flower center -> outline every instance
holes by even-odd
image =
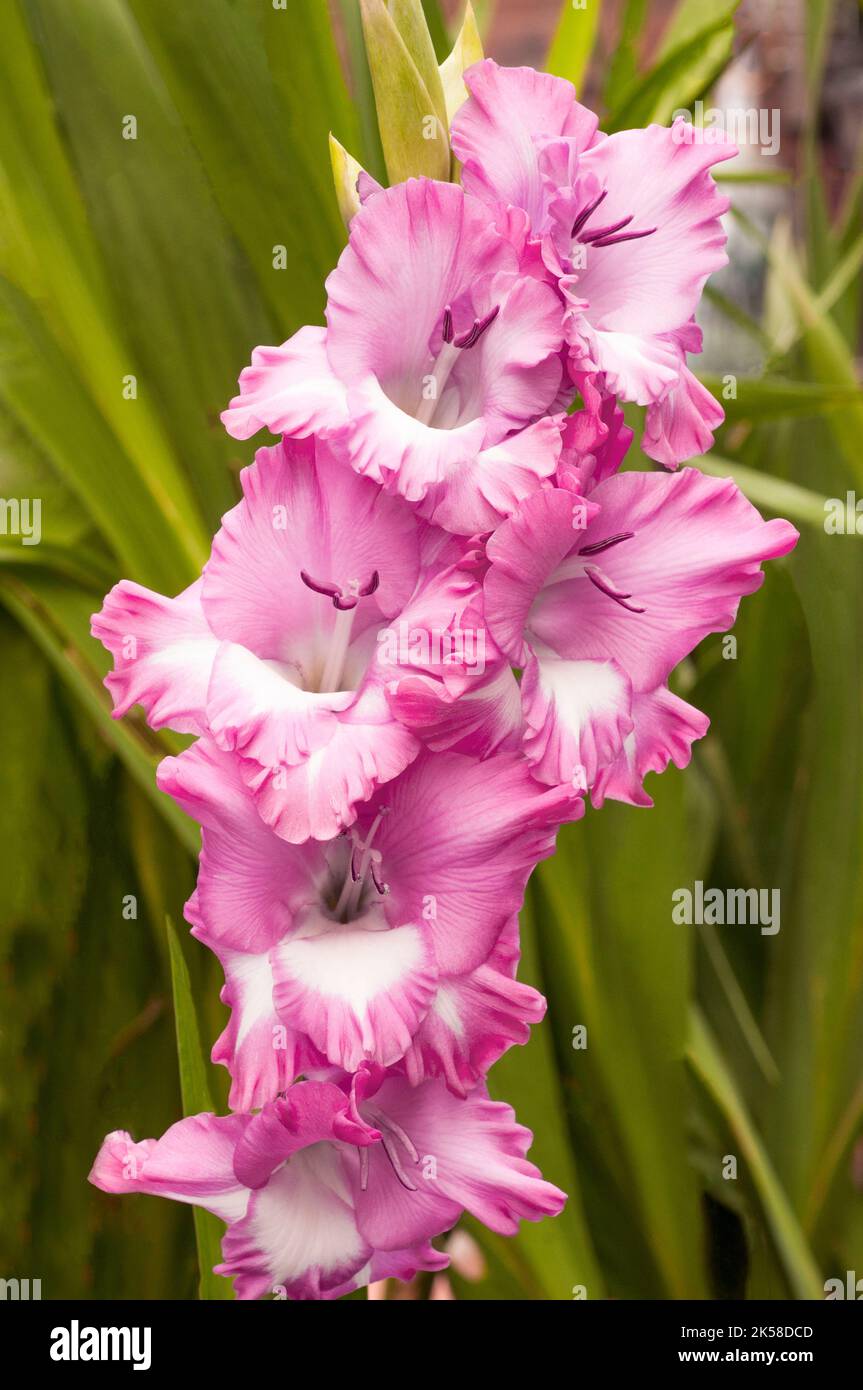
[[[323,581],[314,578],[304,570],[300,570],[300,577],[304,585],[315,593],[330,598],[337,615],[318,687],[318,693],[332,692],[341,689],[345,662],[352,635],[354,616],[360,600],[375,593],[379,586],[380,576],[377,568],[365,584],[356,579],[352,579],[341,585],[328,580]]]
[[[607,196],[607,190],[603,190],[595,199],[579,212],[573,224],[571,231],[572,240],[582,244],[597,247],[607,247],[630,240],[643,238],[653,234],[658,229],[654,227],[642,230],[623,231],[633,220],[632,214],[615,223],[585,231],[586,224]]]
[[[366,1102],[361,1107],[361,1113],[381,1134],[381,1145],[400,1184],[411,1193],[417,1191],[417,1185],[404,1169],[404,1156],[414,1165],[420,1163],[420,1154],[405,1130],[376,1106]],[[359,1151],[360,1173],[360,1184],[363,1191],[367,1190],[369,1174],[369,1147],[361,1147]]]
[[[474,319],[472,325],[459,335],[455,334],[452,306],[447,304],[444,309],[442,330],[443,346],[435,362],[433,370],[424,380],[422,396],[414,416],[420,423],[432,425],[440,401],[452,371],[459,359],[461,353],[475,347],[497,316],[500,306],[496,305],[483,317]]]
[[[607,574],[595,562],[593,558],[634,537],[635,532],[620,532],[599,541],[589,543],[570,553],[547,580],[545,589],[549,589],[557,584],[585,577],[602,593],[628,611],[638,614],[645,613],[645,608],[631,602],[632,594],[621,590]],[[535,602],[541,603],[541,594]]]
[[[382,875],[382,857],[380,851],[373,847],[373,842],[381,823],[390,808],[380,807],[364,839],[353,826],[348,832],[349,850],[343,880],[332,911],[333,919],[346,924],[361,915],[372,891],[380,897],[386,896],[390,890]]]

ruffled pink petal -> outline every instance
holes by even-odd
[[[411,763],[421,746],[418,739],[392,716],[383,687],[368,681],[354,702],[337,721],[331,737],[324,747],[294,766],[263,765],[246,758],[240,764],[242,777],[252,792],[261,818],[282,838],[293,844],[303,844],[309,839],[329,840],[355,821],[357,803],[369,799],[377,788],[393,779]]]
[[[344,388],[330,367],[326,351],[326,329],[306,325],[285,343],[277,347],[258,347],[253,351],[251,365],[243,370],[239,379],[240,391],[220,417],[230,435],[237,439],[246,439],[264,427],[272,433],[304,437],[314,433],[324,433],[340,426],[347,416]]]
[[[233,1163],[238,1181],[251,1190],[263,1187],[284,1161],[301,1150],[328,1141],[337,1141],[363,1146],[377,1142],[381,1134],[359,1116],[348,1095],[338,1086],[329,1082],[300,1082],[290,1088],[285,1096],[269,1104],[245,1126],[235,1148]]]
[[[513,512],[523,500],[539,490],[542,482],[554,473],[562,450],[559,417],[545,417],[478,453],[474,459],[465,460],[446,485],[430,490],[419,510],[438,524],[463,535],[492,529]]]
[[[677,354],[665,334],[637,333],[621,329],[607,330],[595,327],[583,309],[575,309],[567,317],[567,331],[571,347],[571,369],[575,375],[585,371],[602,373],[608,391],[624,400],[647,406],[660,399],[674,387],[679,378],[679,363]]]
[[[566,1195],[542,1179],[537,1169],[524,1158],[533,1136],[517,1123],[510,1107],[489,1101],[481,1085],[464,1098],[453,1096],[441,1082],[431,1081],[413,1089],[403,1078],[388,1078],[374,1097],[369,1114],[380,1115],[383,1134],[387,1120],[395,1124],[416,1152],[415,1161],[404,1144],[393,1143],[403,1172],[414,1189],[402,1185],[381,1144],[369,1150],[369,1179],[365,1191],[359,1186],[356,1160],[352,1166],[358,1227],[376,1249],[398,1248],[450,1228],[463,1207],[495,1232],[514,1235],[520,1219],[536,1220],[561,1212]]]
[[[650,235],[605,246],[591,244],[586,247],[586,268],[576,270],[578,294],[590,304],[586,315],[598,334],[619,333],[643,338],[676,330],[692,317],[708,275],[726,263],[725,237],[720,220],[730,201],[719,192],[709,173],[711,166],[738,153],[732,142],[701,143],[692,127],[679,122],[671,129],[656,125],[614,134],[592,146],[579,160],[579,178],[597,183],[606,193],[600,209],[588,221],[582,234],[632,218],[624,234],[656,228]],[[601,338],[599,369],[609,371],[603,356],[607,338]]]
[[[708,452],[713,444],[713,433],[724,421],[724,412],[718,402],[686,366],[682,364],[678,381],[659,402],[648,407],[641,443],[642,451],[649,457],[670,468],[676,468],[680,463]]]
[[[467,191],[491,203],[512,204],[527,211],[534,232],[541,232],[545,213],[545,192],[538,164],[537,137],[569,136],[579,151],[587,148],[595,137],[598,117],[575,101],[575,90],[568,81],[527,68],[502,68],[489,58],[468,69],[464,78],[471,96],[453,120],[452,146],[463,166],[462,181]]]
[[[510,1046],[527,1043],[531,1024],[538,1023],[545,1015],[546,1001],[535,989],[514,979],[518,958],[518,918],[513,917],[487,962],[466,976],[442,979],[430,1008],[405,1055],[403,1067],[412,1085],[441,1076],[455,1095],[464,1096]]]
[[[349,243],[327,281],[328,356],[337,375],[347,385],[357,384],[372,374],[392,398],[410,412],[419,399],[423,375],[428,369],[431,341],[440,327],[445,305],[456,303],[487,275],[518,268],[516,249],[497,231],[488,210],[457,186],[424,179],[411,179],[372,197],[353,218]],[[406,389],[413,398],[398,399]]]
[[[648,772],[663,772],[671,760],[679,769],[687,766],[691,758],[692,743],[707,733],[709,718],[662,686],[654,691],[634,696],[632,704],[633,729],[624,742],[623,750],[614,762],[601,769],[591,791],[591,801],[596,808],[602,807],[606,797],[642,806],[650,806],[654,803],[642,785]]]
[[[564,784],[582,792],[592,786],[601,768],[616,760],[632,727],[632,688],[626,673],[613,661],[564,661],[548,651],[538,657],[531,654],[525,666],[521,687],[525,721],[524,749],[535,776],[550,785]]]
[[[229,1104],[234,1111],[244,1112],[264,1106],[289,1087],[298,1075],[324,1067],[327,1061],[304,1036],[286,1027],[273,1006],[273,975],[268,951],[257,955],[218,947],[209,943],[218,956],[225,973],[225,984],[220,993],[220,1001],[231,1009],[231,1018],[211,1051],[211,1061],[226,1067],[231,1077]]]
[[[265,954],[292,927],[296,912],[313,897],[327,867],[323,849],[314,841],[297,848],[274,835],[262,822],[240,774],[239,762],[204,738],[176,758],[165,758],[157,770],[158,787],[172,796],[184,810],[204,827],[197,890],[186,912],[197,936],[210,946],[255,955]]]
[[[114,702],[114,718],[122,717],[136,702],[142,705],[152,728],[168,726],[181,732],[198,733],[204,731],[206,694],[218,641],[209,626],[201,605],[201,581],[196,582],[172,600],[132,582],[123,580],[107,594],[101,611],[91,618],[91,632],[114,657],[114,670],[104,680]]]
[[[600,392],[593,377],[586,375],[579,379],[578,385],[584,400],[584,406],[567,417],[562,434],[563,445],[556,477],[557,484],[586,497],[599,482],[617,472],[632,442],[634,432],[625,425],[623,412],[614,396]]]
[[[414,417],[390,398],[376,378],[370,375],[349,389],[350,425],[334,439],[334,447],[342,449],[356,472],[397,492],[409,502],[422,502],[432,487],[441,486],[457,475],[482,448],[487,435],[487,425],[481,415],[453,428],[433,428]],[[461,534],[470,534],[470,525]]]
[[[520,746],[523,732],[523,718],[519,686],[509,665],[502,665],[497,672],[452,700],[442,697],[439,683],[423,676],[408,676],[394,683],[389,695],[390,705],[398,720],[419,736],[426,747],[436,752],[449,751],[485,758],[494,752],[514,749]]]
[[[292,1160],[272,1175],[266,1185],[250,1195],[247,1215],[228,1229],[222,1243],[224,1261],[215,1272],[234,1278],[236,1296],[244,1301],[270,1294],[283,1298],[310,1300],[334,1298],[371,1260],[372,1248],[357,1228],[342,1156],[333,1145],[323,1144],[295,1154]]]
[[[275,1006],[281,1019],[292,1029],[305,1034],[332,1064],[352,1072],[367,1058],[386,1066],[402,1058],[434,995],[437,975],[432,947],[421,925],[406,924],[391,930],[368,928],[362,919],[341,928],[331,923],[318,935],[295,935],[276,946],[271,953]]]
[[[525,885],[536,862],[553,852],[556,831],[563,821],[578,817],[582,809],[580,799],[566,788],[547,789],[534,780],[520,754],[500,753],[481,761],[454,753],[422,754],[408,772],[378,794],[375,803],[389,806],[375,839],[390,892],[385,905],[389,921],[427,923],[441,974],[454,975],[470,971],[487,959],[511,915],[521,908]]]
[[[135,1143],[127,1132],[115,1131],[104,1140],[89,1175],[89,1181],[104,1191],[119,1194],[139,1192],[166,1197],[204,1207],[225,1221],[238,1221],[246,1211],[249,1190],[235,1176],[233,1161],[234,1150],[250,1120],[246,1115],[218,1116],[203,1114],[184,1119],[171,1126],[159,1140],[150,1139]]]
[[[338,730],[337,714],[355,703],[356,695],[350,690],[320,694],[309,692],[295,684],[278,670],[238,643],[225,642],[220,645],[213,664],[207,703],[207,720],[209,731],[220,748],[237,753],[267,769],[296,765],[324,749]]]
[[[263,659],[286,664],[303,677],[307,688],[315,689],[339,615],[329,598],[313,591],[301,577],[304,573],[315,582],[340,586],[348,594],[352,581],[362,589],[377,574],[377,588],[356,607],[352,631],[355,638],[368,625],[398,612],[412,593],[418,577],[417,525],[410,508],[343,467],[319,441],[287,441],[258,451],[253,465],[242,472],[243,500],[224,517],[204,574],[202,604],[215,635],[242,645]]]
[[[571,556],[557,583],[547,586],[531,608],[530,625],[534,638],[570,661],[615,662],[628,675],[636,692],[651,691],[665,682],[671,670],[709,633],[723,631],[734,623],[741,596],[755,591],[763,581],[761,562],[788,553],[799,535],[786,520],[764,521],[731,480],[708,477],[691,468],[675,474],[628,472],[606,479],[590,495],[602,510],[584,533],[579,547],[589,553]],[[622,534],[628,537],[597,554],[590,549]],[[589,564],[600,586],[584,571]]]
[[[489,539],[486,548],[491,565],[484,579],[484,612],[494,641],[516,665],[523,665],[529,653],[524,643],[530,610],[538,594],[555,570],[573,549],[582,544],[589,512],[582,497],[566,489],[547,489],[528,499]]]

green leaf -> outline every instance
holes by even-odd
[[[158,790],[155,781],[155,767],[166,752],[179,750],[148,730],[136,726],[130,718],[118,722],[111,717],[110,702],[90,658],[98,657],[100,648],[89,636],[89,616],[99,602],[92,593],[35,570],[23,577],[10,566],[0,571],[0,601],[28,632],[67,685],[108,745],[112,748],[188,850],[196,855],[200,846],[199,828],[172,801]]]
[[[572,82],[578,92],[587,71],[597,34],[602,3],[596,0],[582,8],[577,7],[565,0],[545,64],[547,71]]]
[[[671,921],[671,891],[698,876],[709,840],[706,821],[680,775],[671,769],[650,788],[658,803],[649,814],[613,803],[561,831],[556,858],[540,865],[535,876],[541,905],[537,917],[541,961],[555,1035],[558,1064],[571,1097],[580,1171],[592,1230],[611,1296],[701,1297],[704,1291],[696,1182],[686,1160],[684,1047],[693,940]],[[586,1048],[573,1048],[573,1027],[586,1027]]]
[[[605,126],[610,132],[655,123],[668,124],[677,109],[689,109],[694,101],[713,85],[732,57],[733,25],[727,13],[723,13],[677,47],[672,48],[645,77],[632,79],[624,89],[615,89],[607,98],[611,107]]]
[[[501,1243],[508,1248],[499,1257],[517,1265],[523,1285],[532,1290],[534,1297],[556,1300],[573,1299],[575,1286],[583,1286],[589,1299],[604,1297],[604,1282],[593,1246],[583,1205],[577,1166],[570,1148],[565,1099],[555,1058],[554,1037],[550,1018],[532,1030],[530,1041],[523,1047],[513,1047],[498,1062],[490,1075],[491,1094],[513,1106],[519,1121],[533,1131],[534,1141],[530,1155],[545,1177],[567,1193],[567,1205],[558,1217],[538,1223],[522,1223],[517,1237]],[[537,941],[537,926],[533,902],[530,898],[521,912],[521,978],[544,991]]]
[[[755,423],[765,420],[816,416],[831,411],[845,409],[852,404],[859,404],[862,396],[858,387],[787,380],[780,378],[735,376],[735,395],[728,397],[724,394],[724,378],[699,373],[699,379],[713,395],[721,398],[727,421],[749,420]]]
[[[265,7],[265,22],[270,28],[269,52],[278,49],[275,81],[259,24],[250,17],[246,5],[223,0],[129,0],[133,15],[190,138],[204,164],[218,205],[249,261],[265,303],[270,306],[282,339],[306,322],[319,322],[324,304],[323,280],[338,258],[344,237],[327,170],[327,140],[332,121],[325,103],[331,80],[309,85],[316,61],[327,62],[315,49],[319,0],[293,0],[287,12]],[[292,81],[307,97],[287,108],[282,94]],[[350,130],[343,137],[351,145]]]
[[[753,1184],[761,1200],[766,1217],[791,1286],[797,1298],[819,1300],[823,1298],[823,1280],[788,1200],[774,1172],[764,1145],[754,1128],[723,1060],[722,1054],[697,1008],[692,1014],[688,1057],[691,1065],[721,1111],[748,1167]]]
[[[772,513],[809,526],[823,529],[827,508],[827,498],[789,481],[779,479],[711,453],[698,459],[700,470],[718,477],[730,477],[754,505]]]
[[[188,1116],[214,1111],[201,1044],[197,1016],[191,992],[188,969],[177,935],[170,918],[166,918],[173,991],[179,1072],[184,1114]],[[221,1236],[223,1225],[213,1214],[195,1205],[193,1210],[200,1271],[200,1298],[223,1300],[233,1298],[230,1281],[212,1272],[215,1265],[221,1262]]]
[[[446,107],[437,57],[421,0],[387,0],[388,10],[433,104],[435,113],[444,129],[448,129]]]
[[[444,181],[448,179],[450,164],[450,151],[447,131],[438,114],[438,106],[430,94],[392,17],[383,0],[360,0],[367,55],[373,83],[380,133],[389,180],[393,183],[421,175]],[[439,105],[443,109],[443,92],[441,87]]]
[[[466,69],[483,58],[483,45],[472,6],[468,3],[465,9],[463,23],[451,52],[440,66],[440,76],[444,94],[448,127],[452,125],[455,116],[468,97],[468,92],[463,79],[463,74]]]

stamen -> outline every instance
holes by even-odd
[[[474,347],[486,330],[496,318],[499,312],[499,305],[495,305],[482,319],[475,319],[471,328],[464,334],[453,340],[455,347],[465,350]]]
[[[390,891],[390,887],[388,883],[382,881],[379,877],[378,871],[380,860],[380,855],[376,852],[372,857],[370,869],[371,876],[375,887],[380,896],[384,896],[388,895]]]
[[[603,190],[595,200],[579,213],[574,222],[571,231],[572,238],[576,237],[578,233],[606,197],[607,195],[607,190]]]
[[[379,570],[374,570],[369,580],[365,586],[359,587],[357,592],[359,597],[366,597],[371,595],[378,589],[380,582]]]
[[[372,843],[382,820],[390,808],[384,806],[379,809],[363,842],[354,830],[350,831],[352,843],[347,872],[334,911],[337,920],[350,921],[355,917],[361,901],[366,874],[371,870],[371,876],[377,891],[383,896],[389,891],[388,885],[384,884],[377,870],[381,862],[380,852],[372,848]]]
[[[300,577],[305,586],[315,592],[329,597],[333,599],[341,594],[339,586],[327,582],[317,581],[310,576],[305,570],[300,570]]]
[[[384,1129],[390,1131],[393,1135],[403,1146],[414,1163],[419,1163],[420,1155],[412,1141],[403,1128],[389,1115],[379,1114],[379,1120]]]
[[[608,237],[596,241],[591,244],[595,247],[604,247],[619,244],[631,240],[643,238],[651,235],[655,233],[658,228],[655,227],[641,231],[636,231]]]
[[[616,534],[603,540],[583,546],[578,552],[579,555],[595,555],[618,544],[623,541],[634,537],[634,532],[626,532]]]
[[[612,234],[620,230],[629,224],[633,219],[633,215],[630,215],[613,224],[609,224],[604,227],[588,231],[578,239],[582,242],[586,244]]]
[[[369,1172],[369,1152],[368,1147],[364,1146],[359,1148],[360,1185],[362,1191],[366,1191],[368,1186]]]
[[[330,581],[318,581],[305,570],[300,570],[300,579],[312,591],[330,598],[335,608],[341,612],[348,612],[355,608],[360,598],[369,596],[376,591],[380,583],[380,575],[378,570],[374,570],[369,580],[362,586],[358,580],[351,580],[345,585],[339,586]]]
[[[382,1133],[381,1142],[387,1157],[400,1184],[407,1190],[413,1192],[417,1191],[417,1186],[411,1180],[405,1172],[398,1153],[392,1140],[384,1129]]]
[[[594,565],[584,565],[584,573],[599,591],[612,599],[625,609],[634,613],[645,613],[645,609],[627,602],[632,597],[631,593],[623,593],[615,589],[610,580]]]
[[[444,310],[442,333],[442,337],[445,344],[450,344],[453,340],[453,318],[451,306],[447,304]]]

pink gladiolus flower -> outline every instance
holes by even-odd
[[[741,596],[757,589],[762,582],[761,561],[789,552],[799,535],[785,520],[764,521],[733,483],[686,469],[675,475],[622,472],[588,484],[587,500],[567,487],[542,491],[494,533],[487,546],[491,564],[485,580],[485,615],[496,642],[524,672],[521,687],[526,727],[524,748],[537,776],[549,783],[564,782],[591,789],[596,806],[608,795],[637,804],[652,804],[641,786],[646,772],[688,763],[692,741],[706,733],[707,719],[666,688],[670,672],[709,633],[723,631],[733,623]]]
[[[135,1141],[121,1130],[106,1136],[89,1178],[105,1192],[154,1194],[202,1206],[228,1223],[218,1273],[234,1278],[237,1297],[251,1300],[270,1293],[292,1299],[333,1299],[370,1282],[392,1276],[408,1280],[419,1270],[441,1270],[449,1259],[431,1246],[430,1239],[450,1229],[465,1208],[496,1232],[513,1235],[521,1219],[535,1220],[560,1212],[566,1199],[525,1157],[533,1136],[518,1124],[509,1106],[491,1102],[480,1088],[459,1100],[436,1080],[417,1087],[366,1064],[353,1081],[301,1081],[255,1115],[200,1115],[179,1121],[159,1140]]]
[[[408,766],[420,747],[417,737],[395,718],[388,703],[402,673],[381,641],[395,620],[409,631],[456,626],[479,592],[468,548],[418,521],[412,508],[337,461],[321,443],[287,442],[258,452],[255,463],[242,473],[244,499],[224,518],[202,578],[173,600],[124,580],[110,592],[91,629],[115,657],[114,671],[106,679],[118,717],[140,701],[151,725],[207,735],[234,756],[264,820],[290,842],[333,836],[352,821],[354,805]],[[442,658],[429,661],[427,672],[440,700],[451,700],[472,681],[462,664]],[[406,671],[413,677],[418,669],[410,653]]]
[[[286,844],[263,824],[230,756],[203,739],[190,750],[161,764],[158,784],[204,826],[198,888],[186,911],[196,936],[217,952],[226,973],[224,1000],[233,1009],[231,1023],[214,1050],[214,1060],[226,1062],[233,1079],[231,1105],[244,1109],[264,1104],[300,1072],[331,1064],[352,1072],[367,1058],[388,1066],[402,1061],[413,1083],[440,1074],[461,1095],[510,1044],[527,1038],[527,1026],[545,1012],[541,995],[513,979],[517,952],[512,925],[534,864],[552,852],[558,824],[581,815],[583,802],[566,788],[550,790],[534,779],[521,753],[500,754],[482,761],[460,754],[421,754],[405,772],[361,806],[350,832],[327,843]]]
[[[701,348],[682,342],[708,276],[727,262],[720,218],[729,205],[709,176],[711,166],[736,154],[736,146],[725,140],[700,141],[698,132],[683,122],[602,136],[594,115],[576,101],[573,87],[564,80],[526,68],[504,69],[488,59],[469,69],[464,78],[472,95],[455,118],[451,143],[463,166],[463,188],[489,204],[515,205],[525,211],[547,267],[567,299],[566,331],[573,374],[599,373],[608,393],[655,408],[664,402],[662,417],[654,413],[643,444],[648,454],[671,466],[702,451],[722,412],[686,369],[684,352]]]
[[[415,503],[420,514],[453,532],[467,534],[491,529],[553,472],[561,448],[557,418],[546,413],[558,400],[562,376],[563,304],[551,286],[521,271],[519,249],[525,239],[459,187],[420,179],[372,195],[353,219],[349,244],[328,281],[327,329],[304,328],[280,348],[259,348],[240,380],[241,392],[222,417],[231,435],[244,439],[265,425],[274,432],[301,436],[323,431],[353,468]]]

